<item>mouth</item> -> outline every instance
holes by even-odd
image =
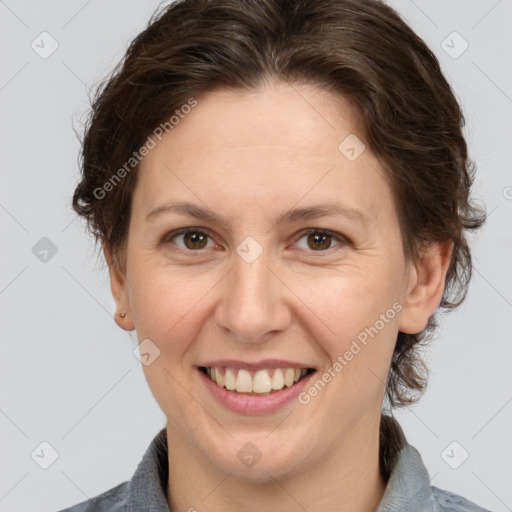
[[[224,389],[233,393],[252,396],[263,396],[275,394],[284,389],[292,387],[312,373],[315,372],[315,368],[273,368],[254,370],[221,366],[207,367],[201,365],[198,369],[219,387]]]

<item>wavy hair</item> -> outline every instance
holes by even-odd
[[[359,111],[365,143],[380,160],[392,189],[400,223],[404,254],[413,261],[423,243],[452,240],[453,251],[440,308],[453,309],[465,299],[473,265],[465,233],[482,226],[486,213],[469,200],[475,170],[463,135],[464,119],[461,109],[435,55],[391,7],[379,0],[180,0],[156,11],[145,29],[131,42],[122,61],[97,88],[83,137],[80,158],[82,177],[73,196],[73,209],[86,220],[91,233],[117,255],[126,241],[132,196],[137,178],[137,165],[107,194],[96,193],[138,150],[152,131],[189,100],[214,89],[253,90],[267,80],[316,84],[349,100]],[[428,371],[419,353],[419,346],[429,340],[437,324],[433,314],[425,330],[415,335],[399,332],[386,387],[386,396],[394,408],[416,402],[426,388]]]

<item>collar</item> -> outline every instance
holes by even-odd
[[[412,446],[408,444],[402,429],[395,418],[383,414],[381,418],[380,437],[380,457],[381,467],[387,479],[386,489],[376,512],[405,512],[410,509],[413,503],[415,512],[431,512],[436,510],[429,474],[418,451]]]
[[[168,476],[168,450],[167,443],[166,428],[163,428],[154,438],[144,455],[126,489],[126,505],[122,512],[139,512],[143,510],[146,512],[170,512],[167,502],[166,491]]]

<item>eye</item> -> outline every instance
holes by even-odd
[[[209,234],[205,231],[200,229],[191,227],[171,232],[164,236],[161,242],[162,245],[172,244],[182,251],[191,252],[197,252],[206,249],[219,247],[211,238]],[[315,229],[310,229],[301,236],[295,243],[300,249],[311,250],[315,252],[320,252],[327,251],[338,246],[343,246],[350,243],[348,239],[341,235],[327,230]],[[305,238],[305,244],[301,241]],[[337,243],[333,247],[333,242]]]
[[[162,244],[167,244],[171,242],[181,249],[188,251],[193,251],[216,247],[217,246],[210,238],[206,232],[193,228],[187,228],[174,232],[170,233],[163,238]],[[182,245],[176,241],[182,240],[183,245]],[[208,246],[208,241],[211,244]]]
[[[341,235],[324,230],[314,229],[315,230],[310,230],[303,234],[298,240],[297,245],[301,239],[306,239],[306,244],[299,248],[310,249],[316,252],[326,251],[332,248],[332,242],[336,240],[338,246],[346,245],[349,241]]]

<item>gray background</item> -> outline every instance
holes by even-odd
[[[0,379],[0,511],[55,511],[96,495],[130,478],[152,438],[165,424],[165,417],[154,401],[133,351],[137,342],[134,334],[125,333],[115,325],[107,273],[95,255],[93,243],[69,206],[78,175],[77,160],[79,145],[72,128],[79,130],[89,103],[89,92],[120,59],[129,41],[143,28],[159,2],[97,1],[0,1],[0,143],[1,147],[0,224],[2,237],[0,275],[1,340]],[[512,171],[512,96],[511,49],[512,0],[407,0],[390,2],[433,49],[464,108],[471,155],[478,167],[474,194],[486,204],[490,219],[479,235],[472,238],[476,271],[467,300],[460,309],[445,316],[441,330],[426,354],[431,370],[429,390],[418,406],[396,413],[411,444],[418,448],[436,486],[456,492],[494,511],[512,511],[512,385],[509,367],[512,360],[512,339],[509,319],[512,315]],[[47,441],[59,455],[46,470],[39,465],[51,463],[52,449],[41,442]],[[43,54],[51,50],[54,39],[59,47],[49,56]],[[470,456],[461,465],[466,450]]]

